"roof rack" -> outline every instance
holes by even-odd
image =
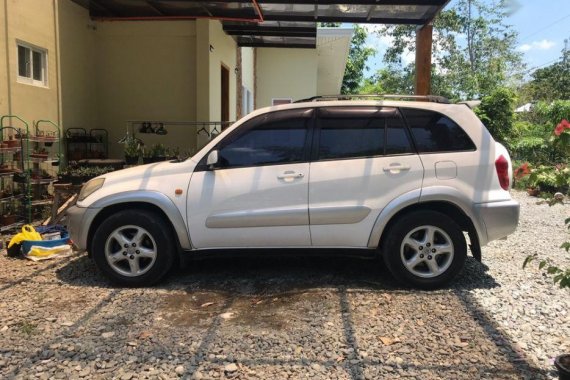
[[[332,100],[342,100],[365,99],[389,99],[412,100],[425,101],[437,103],[450,104],[451,102],[446,98],[441,96],[429,95],[421,96],[423,95],[406,95],[384,94],[349,94],[345,95],[326,95],[316,96],[308,98],[295,101],[294,103],[311,102],[323,101]]]

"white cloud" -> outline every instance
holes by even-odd
[[[540,41],[535,41],[531,43],[527,44],[519,45],[518,50],[525,52],[527,52],[533,50],[548,50],[555,46],[556,42],[545,39],[544,39]]]

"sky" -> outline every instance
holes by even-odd
[[[519,33],[517,49],[523,53],[523,59],[529,70],[539,67],[547,66],[558,59],[564,46],[564,39],[570,39],[570,0],[511,0],[512,14],[506,21]],[[390,39],[372,32],[377,28],[373,26],[366,26],[369,31],[369,35],[367,41],[368,45],[373,46],[379,52],[369,62],[369,69],[366,73],[367,77],[382,67],[382,57],[387,47],[391,43]],[[404,65],[414,60],[413,53],[402,56]],[[448,7],[454,5],[452,0]]]

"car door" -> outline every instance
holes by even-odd
[[[321,107],[318,112],[313,159],[310,168],[309,199],[310,229],[313,246],[326,247],[366,247],[374,224],[382,209],[391,201],[401,195],[416,189],[421,189],[423,176],[423,166],[411,143],[409,135],[398,109],[390,107],[339,107]]]
[[[310,131],[314,110],[305,108],[271,112],[251,119],[220,141],[214,149],[218,150],[219,164],[210,170],[205,163],[206,156],[191,177],[187,207],[190,234],[194,247],[200,248],[255,247],[296,247],[311,246],[308,216],[308,188]]]

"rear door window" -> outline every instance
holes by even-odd
[[[404,116],[412,134],[417,149],[419,153],[451,152],[460,151],[471,151],[476,149],[474,144],[467,134],[459,125],[449,118],[439,113],[427,110],[402,108],[401,111]]]
[[[393,108],[361,107],[331,107],[319,109],[319,129],[317,159],[322,160],[358,158],[381,156],[388,154],[395,154],[410,153],[412,149],[402,120],[397,109]]]

